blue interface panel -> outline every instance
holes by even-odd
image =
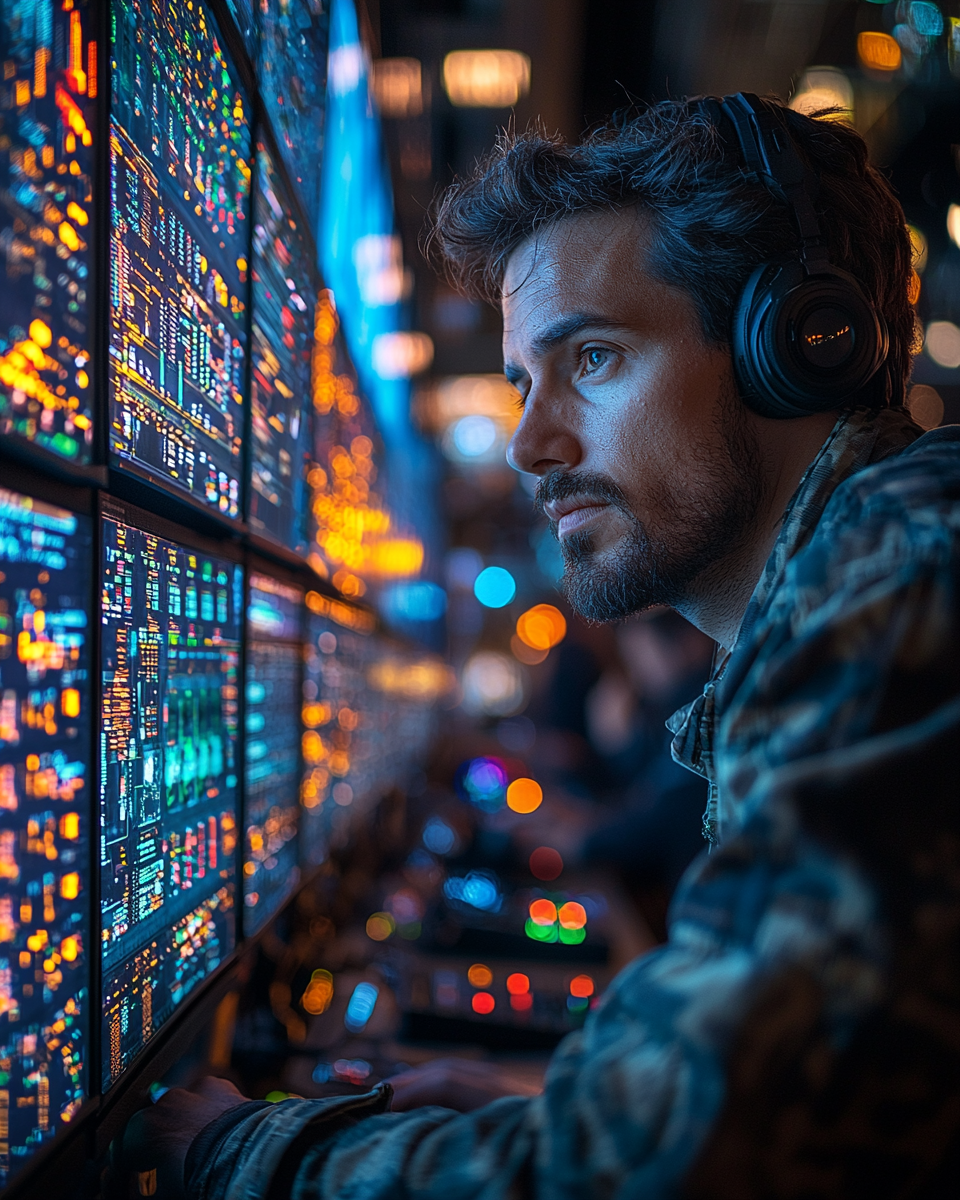
[[[256,933],[296,887],[299,880],[298,843],[301,737],[301,618],[304,595],[302,589],[256,572],[250,575],[246,669],[246,711],[244,901],[244,932]]]
[[[97,122],[98,46],[92,36],[93,14],[89,0],[77,0],[69,5],[48,0],[15,0],[0,5],[0,57],[4,63],[0,90],[0,261],[3,265],[3,286],[0,290],[0,434],[16,434],[72,463],[89,463],[93,436],[89,325],[91,178]]]
[[[103,521],[102,602],[102,713],[100,747],[102,1018],[102,1073],[104,1088],[112,1084],[186,995],[218,966],[235,945],[239,648],[243,602],[242,568],[106,517]]]
[[[264,104],[290,175],[298,188],[309,219],[315,229],[319,217],[326,92],[326,75],[330,4],[321,0],[261,0],[258,9],[260,32],[258,79]]]
[[[0,1186],[75,1116],[88,1090],[86,1048],[89,1019],[89,969],[90,709],[89,645],[92,529],[90,519],[0,488]]]
[[[251,484],[248,519],[251,530],[299,553],[306,552],[306,467],[311,448],[309,421],[314,314],[316,299],[309,245],[298,225],[268,149],[260,143],[257,149],[257,179],[253,251],[252,373],[251,400]]]
[[[110,159],[111,249],[110,304],[110,450],[229,517],[239,517],[246,342],[247,264],[251,145],[247,102],[217,34],[213,17],[202,0],[119,0],[112,8],[112,98]]]

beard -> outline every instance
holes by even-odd
[[[605,502],[620,512],[628,529],[612,548],[601,550],[592,531],[575,531],[560,542],[565,567],[561,587],[573,609],[594,624],[621,620],[658,604],[681,609],[695,579],[746,544],[766,497],[758,441],[746,422],[742,402],[731,386],[720,406],[720,439],[708,446],[691,446],[689,452],[696,465],[695,484],[684,489],[670,489],[666,480],[646,497],[648,508],[660,515],[657,529],[639,519],[621,488],[610,477],[594,472],[571,473],[555,472],[541,479],[534,502],[542,513],[545,504],[575,495]]]

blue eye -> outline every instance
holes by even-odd
[[[608,352],[602,349],[594,348],[586,351],[584,358],[586,371],[595,371],[602,367],[606,361]]]

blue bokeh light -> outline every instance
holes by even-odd
[[[481,604],[489,608],[502,608],[511,602],[516,595],[517,585],[511,573],[504,568],[492,565],[480,572],[474,583],[474,594]]]

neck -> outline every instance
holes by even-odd
[[[736,643],[748,604],[781,529],[783,516],[805,472],[816,456],[838,419],[834,411],[789,421],[777,421],[750,415],[760,452],[759,468],[765,476],[764,498],[753,521],[737,544],[703,571],[693,582],[683,602],[675,607],[683,616],[726,649],[732,649]]]

